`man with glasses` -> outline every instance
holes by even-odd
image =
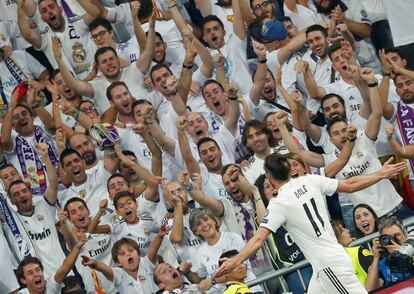
[[[277,8],[275,2],[276,1],[268,0],[250,0],[250,5],[255,16],[259,18],[263,18],[270,19],[274,20],[276,18]]]

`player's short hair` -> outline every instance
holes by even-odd
[[[89,209],[86,202],[81,198],[79,197],[72,197],[74,198],[70,198],[66,203],[64,207],[64,211],[68,213],[69,215],[69,211],[68,209],[69,205],[73,203],[78,202],[82,203],[83,206],[89,210]]]
[[[265,172],[271,175],[271,177],[272,177],[278,181],[285,181],[289,179],[289,177],[291,169],[289,164],[287,160],[287,157],[278,153],[274,153],[269,155],[265,158],[264,167]]]
[[[43,266],[41,262],[37,257],[28,256],[24,258],[19,264],[16,271],[16,275],[20,281],[23,277],[24,279],[24,267],[30,264],[38,264],[41,269],[43,273]]]
[[[325,38],[328,37],[328,33],[326,29],[322,26],[318,24],[315,24],[308,27],[305,32],[306,36],[307,37],[309,33],[318,31],[322,33]]]
[[[97,17],[99,18],[96,18],[90,23],[88,27],[90,32],[100,26],[104,27],[108,32],[112,32],[113,30],[112,24],[107,20],[103,18]]]
[[[190,228],[192,232],[200,238],[203,239],[200,235],[196,233],[196,229],[198,225],[203,217],[207,216],[212,219],[213,219],[216,225],[216,229],[219,230],[219,225],[214,214],[210,209],[204,208],[196,208],[191,211],[189,219]]]
[[[202,23],[202,29],[204,29],[204,25],[207,23],[214,21],[216,21],[220,25],[222,29],[224,29],[224,25],[222,21],[215,15],[207,15],[207,16],[203,18]]]
[[[339,116],[334,116],[333,118],[327,121],[326,128],[327,133],[331,136],[331,130],[332,128],[336,123],[343,122],[347,124],[347,121],[343,118]]]
[[[155,37],[160,39],[162,41],[160,42],[164,42],[164,40],[162,36],[159,32],[155,31]],[[148,31],[144,33],[146,34],[144,35],[148,36],[149,31]]]
[[[113,89],[119,86],[124,86],[128,91],[129,93],[129,89],[125,82],[121,81],[114,81],[107,87],[106,91],[106,95],[109,101],[112,101],[112,93],[111,93]]]
[[[99,65],[99,64],[98,60],[101,55],[111,50],[118,59],[118,55],[115,49],[111,47],[107,46],[106,47],[102,47],[97,50],[94,56],[94,60],[95,64]]]
[[[204,91],[206,87],[207,86],[211,84],[217,84],[220,88],[222,91],[223,93],[225,90],[222,84],[216,80],[212,79],[210,79],[206,81],[203,86],[201,90],[202,95],[205,100],[205,98]]]
[[[130,238],[124,237],[114,243],[114,244],[111,251],[111,255],[114,262],[117,263],[118,261],[118,257],[121,246],[125,245],[129,245],[130,246],[138,252],[138,256],[140,252],[138,243]]]
[[[123,191],[116,194],[113,201],[115,209],[118,209],[118,203],[121,198],[127,197],[136,202],[136,198],[131,192],[127,191]]]
[[[399,227],[401,231],[405,234],[406,234],[406,231],[404,226],[400,220],[395,216],[390,216],[392,217],[381,218],[379,221],[378,226],[378,230],[381,235],[384,229],[395,225],[395,226]]]
[[[200,154],[200,149],[201,145],[207,142],[212,142],[217,146],[219,150],[221,150],[220,147],[216,141],[212,138],[208,137],[205,137],[201,139],[197,142],[197,149]]]
[[[70,148],[65,148],[67,149],[64,149],[60,156],[59,160],[62,167],[64,167],[64,160],[66,157],[71,155],[74,154],[78,155],[80,159],[81,158],[82,160],[82,157],[79,152],[74,149]]]
[[[162,68],[168,69],[167,70],[172,76],[173,74],[173,73],[167,64],[166,64],[162,62],[160,63],[159,63],[153,66],[150,71],[150,75],[151,81],[152,81],[154,85],[155,83],[153,77],[153,73],[156,71],[161,69]]]
[[[321,99],[321,107],[323,111],[323,106],[325,101],[329,99],[334,98],[334,97],[337,98],[340,103],[345,107],[345,102],[343,98],[339,95],[332,93],[331,93],[324,95]]]

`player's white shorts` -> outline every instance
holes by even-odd
[[[337,293],[342,294],[366,294],[368,293],[360,281],[355,274],[352,268],[348,267],[330,267],[323,269],[317,273],[313,273],[309,286],[307,294],[320,294],[324,293],[331,294]]]

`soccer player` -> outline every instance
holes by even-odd
[[[278,154],[272,154],[267,157],[264,164],[266,175],[269,180],[278,191],[278,197],[270,200],[267,213],[255,235],[237,255],[225,261],[216,272],[217,278],[229,272],[238,264],[245,260],[263,246],[269,234],[276,231],[280,226],[284,225],[313,267],[314,273],[309,286],[308,293],[368,293],[354,274],[351,260],[340,244],[336,240],[332,228],[329,223],[329,217],[323,195],[331,195],[335,192],[350,192],[365,188],[383,179],[393,177],[405,168],[405,164],[390,164],[390,160],[379,170],[369,175],[353,177],[344,181],[340,181],[315,175],[291,179],[290,166],[286,158]]]

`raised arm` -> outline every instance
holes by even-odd
[[[278,51],[278,59],[280,64],[283,64],[291,55],[302,47],[306,42],[306,37],[305,32],[300,32],[293,38],[284,46]]]
[[[130,4],[131,13],[134,25],[134,33],[140,48],[140,56],[145,49],[146,45],[146,40],[147,38],[143,29],[140,21],[138,17],[138,13],[140,8],[140,2],[138,1],[131,1]]]
[[[322,87],[318,85],[309,67],[309,63],[307,61],[301,60],[296,63],[294,67],[296,72],[298,73],[302,73],[304,77],[305,85],[311,97],[315,99],[319,100],[323,99],[321,98],[326,95],[326,90]]]
[[[177,244],[181,243],[183,241],[184,235],[183,209],[183,205],[182,200],[178,197],[173,195],[168,191],[164,188],[164,195],[168,203],[173,206],[174,210],[174,214],[172,226],[169,237],[171,242]]]
[[[374,70],[367,68],[361,68],[360,73],[361,79],[365,82],[368,87],[369,91],[370,102],[371,108],[371,113],[368,118],[365,133],[369,139],[376,141],[380,128],[382,115],[382,107],[379,95],[378,88],[378,83],[375,77]]]
[[[44,194],[44,196],[49,203],[53,205],[57,202],[57,198],[58,186],[59,182],[58,177],[56,170],[56,168],[52,163],[49,157],[49,147],[50,146],[45,143],[38,143],[36,146],[36,150],[38,154],[42,157],[47,171],[48,185],[46,190]]]
[[[105,211],[108,205],[108,200],[106,199],[101,199],[99,203],[99,209],[95,216],[92,218],[90,223],[88,226],[88,233],[92,234],[93,233],[101,233],[99,234],[105,233],[109,233],[110,231],[109,225],[105,225],[107,226],[107,229],[103,231],[101,228],[98,231],[97,228],[101,217]]]
[[[188,173],[184,172],[180,172],[178,178],[178,182],[182,185],[180,186],[186,187],[187,191],[194,200],[200,204],[200,206],[205,207],[211,209],[214,214],[219,217],[222,217],[224,213],[224,206],[222,202],[214,198],[206,196],[201,190],[202,184],[202,180],[200,174],[195,174],[191,175],[192,181],[193,179],[194,185],[189,183],[189,178]]]
[[[158,263],[157,262],[157,254],[161,244],[164,237],[168,232],[165,221],[163,222],[160,227],[160,229],[158,233],[152,241],[148,249],[147,254],[149,260],[154,264]]]
[[[143,130],[138,133],[141,135],[145,142],[152,155],[151,160],[151,173],[152,171],[151,179],[154,183],[157,182],[156,178],[157,176],[161,177],[162,175],[162,152],[160,148],[151,135],[147,126],[143,125]],[[135,132],[136,130],[136,126],[137,125],[133,126]]]
[[[111,267],[102,262],[96,260],[91,258],[84,255],[82,255],[82,264],[100,272],[105,276],[105,278],[112,282],[113,282],[114,277],[114,273]]]
[[[409,144],[411,145],[401,146],[394,138],[394,129],[393,125],[389,124],[388,124],[386,128],[387,136],[388,143],[392,151],[397,155],[401,157],[409,159],[413,159],[414,157],[414,145]]]
[[[381,100],[382,105],[383,115],[386,120],[390,120],[392,117],[394,113],[394,107],[392,103],[388,102],[389,89],[390,85],[390,81],[391,75],[394,70],[392,65],[388,60],[385,54],[385,50],[381,49],[379,53],[379,55],[382,65],[384,69],[383,78],[380,84],[379,89],[379,93]]]
[[[194,0],[195,4],[196,2],[197,7],[200,11],[201,13],[204,17],[210,15],[211,15],[212,11],[212,6],[211,1],[199,0]]]
[[[94,97],[94,91],[92,85],[87,82],[75,79],[63,61],[62,56],[61,49],[61,45],[59,40],[57,37],[53,37],[52,40],[53,53],[61,74],[67,86],[81,95],[90,97]]]
[[[185,130],[186,130],[187,124],[187,117],[185,116],[180,116],[177,120],[176,127],[177,125],[177,131],[179,147],[188,172],[191,174],[198,173],[200,173],[200,167],[198,162],[194,157],[191,150]]]
[[[361,38],[365,38],[370,36],[371,34],[371,27],[368,23],[357,22],[350,19],[346,18],[344,13],[340,7],[341,6],[337,5],[331,14],[331,18],[338,24],[342,23],[346,24],[350,31],[355,35]]]
[[[18,0],[17,3],[17,19],[20,32],[23,38],[28,42],[33,45],[33,47],[37,49],[41,48],[42,40],[40,33],[31,30],[30,25],[29,27],[29,22],[26,18],[26,15],[24,11],[25,9],[25,3],[31,1]],[[32,14],[33,15],[35,10],[34,10]]]
[[[244,40],[246,39],[246,28],[242,14],[240,0],[234,0],[236,1],[231,1],[232,5],[233,13],[233,30],[235,34],[239,39]],[[246,0],[241,0],[244,1]]]
[[[228,110],[229,112],[224,122],[225,127],[235,136],[237,134],[238,128],[238,121],[240,117],[240,108],[238,100],[238,89],[237,85],[230,83],[229,83],[227,87],[228,103]]]
[[[358,176],[352,177],[346,180],[341,180],[338,185],[337,192],[352,193],[366,188],[384,179],[388,179],[394,177],[399,174],[402,170],[406,168],[406,163],[402,162],[395,164],[391,164],[394,158],[390,158],[383,166],[382,168],[375,172],[368,175],[362,176]]]
[[[194,39],[191,34],[183,36],[185,47],[185,55],[179,81],[178,91],[177,93],[183,102],[185,104],[186,104],[191,85],[192,79],[192,70],[195,56],[197,55],[197,51],[194,45]]]
[[[254,105],[258,106],[262,93],[263,87],[266,82],[267,70],[268,70],[266,62],[266,49],[264,45],[257,42],[253,40],[253,48],[255,53],[258,57],[258,63],[253,81],[253,85],[250,90],[249,96]]]
[[[141,72],[145,74],[149,69],[151,65],[152,61],[152,57],[154,49],[155,43],[155,17],[153,13],[149,21],[149,25],[148,34],[146,39],[145,48],[140,55],[136,62],[136,65]]]
[[[186,84],[185,85],[181,85],[182,80],[178,81],[176,77],[173,75],[167,78],[166,83],[166,87],[168,92],[172,94],[169,95],[169,99],[174,110],[178,115],[184,115],[187,111],[186,105],[185,104],[189,90],[189,87],[188,83],[187,79],[190,80],[190,85],[191,83],[191,75],[190,73],[190,78],[186,77],[182,78],[187,80],[183,82]],[[188,86],[185,90],[181,88],[186,86]],[[189,75],[186,72],[185,75]]]

